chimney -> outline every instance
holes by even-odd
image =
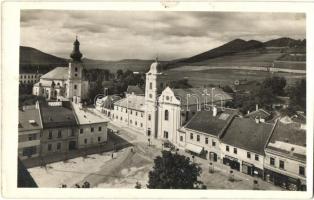
[[[259,118],[255,118],[255,122],[258,124],[260,122]]]
[[[259,107],[258,108],[258,104],[256,104],[256,111],[258,111]]]
[[[213,106],[212,111],[213,111],[213,115],[214,117],[217,116],[217,110],[216,106]]]

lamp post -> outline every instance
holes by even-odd
[[[210,173],[214,173],[214,166],[212,162],[210,162],[209,165],[209,171]]]
[[[229,181],[233,182],[234,181],[234,177],[233,170],[230,170],[229,175]]]

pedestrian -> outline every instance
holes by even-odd
[[[111,156],[113,160],[113,152],[111,155]]]

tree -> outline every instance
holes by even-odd
[[[222,90],[227,93],[233,93],[234,92],[232,88],[228,85],[226,85],[222,87]]]
[[[205,187],[201,181],[197,180],[201,172],[201,168],[195,163],[191,162],[189,158],[175,153],[171,153],[170,151],[162,151],[162,156],[157,156],[154,161],[154,165],[153,169],[149,173],[149,179],[147,187],[153,189],[204,189]]]
[[[299,81],[293,86],[288,89],[288,95],[290,98],[290,103],[289,108],[290,106],[291,111],[297,111],[299,110],[306,111],[306,81],[307,80],[303,79]]]
[[[284,95],[284,89],[286,85],[286,79],[283,77],[273,76],[275,77],[266,78],[262,83],[261,87],[269,89],[274,95],[278,96]]]

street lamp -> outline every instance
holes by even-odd
[[[233,182],[234,181],[234,177],[233,170],[230,170],[229,175],[229,181]]]

